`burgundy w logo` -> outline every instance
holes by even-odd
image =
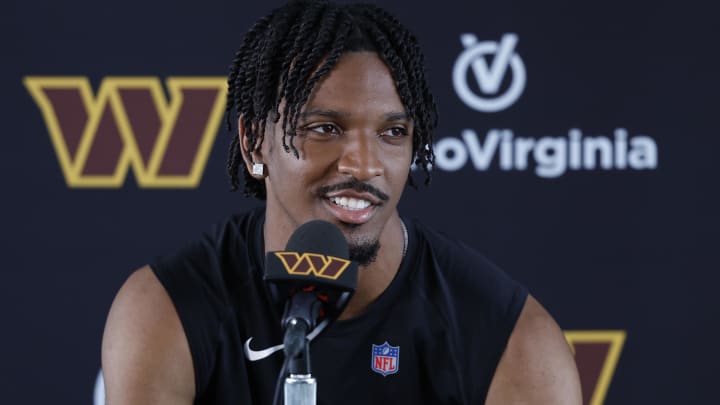
[[[300,275],[306,275],[313,273],[318,277],[326,278],[336,280],[343,272],[350,265],[351,261],[333,256],[326,256],[321,254],[309,253],[298,254],[297,252],[275,252],[275,254],[281,261],[289,274]]]
[[[134,176],[141,187],[188,188],[196,187],[201,179],[224,109],[226,94],[225,79],[220,77],[172,77],[165,80],[170,100],[165,97],[159,78],[153,77],[107,77],[101,82],[97,95],[93,95],[89,80],[85,77],[25,77],[24,84],[41,110],[67,184],[71,187],[121,187],[129,170],[133,170]]]
[[[622,330],[597,330],[593,331],[575,330],[565,330],[564,334],[574,353],[580,377],[584,405],[603,405],[606,395],[616,369],[626,337],[626,332]]]

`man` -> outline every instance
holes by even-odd
[[[414,163],[428,175],[433,160],[431,134],[435,124],[435,105],[424,78],[422,57],[414,37],[396,20],[378,7],[363,5],[340,6],[314,1],[294,1],[270,14],[249,30],[233,64],[229,78],[228,115],[237,112],[238,136],[231,144],[229,169],[234,187],[239,185],[238,170],[244,174],[246,193],[266,200],[265,208],[234,217],[199,241],[134,273],[118,293],[109,315],[103,343],[103,364],[108,404],[271,404],[283,354],[272,349],[282,342],[279,316],[262,279],[264,252],[283,250],[293,231],[309,220],[322,219],[338,225],[349,243],[351,256],[360,266],[357,291],[337,322],[311,343],[314,376],[318,379],[318,403],[580,404],[579,384],[573,358],[560,330],[544,309],[517,284],[472,250],[399,215],[396,208]],[[381,368],[373,362],[379,349],[392,358]]]

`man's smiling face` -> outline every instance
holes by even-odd
[[[396,207],[407,180],[411,164],[413,127],[399,96],[389,69],[374,52],[351,52],[343,55],[330,73],[316,88],[302,111],[297,126],[299,130],[294,140],[300,158],[282,148],[281,118],[276,125],[269,125],[259,160],[267,165],[266,187],[267,191],[267,220],[285,240],[300,225],[312,219],[323,219],[338,225],[346,236],[353,252],[377,249],[378,240],[389,219],[396,214]]]

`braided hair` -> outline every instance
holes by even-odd
[[[298,0],[292,1],[261,19],[246,33],[242,46],[236,53],[230,68],[226,114],[228,130],[232,128],[232,122],[241,118],[249,145],[247,160],[252,161],[250,154],[262,146],[268,117],[275,124],[282,118],[282,145],[286,152],[298,154],[293,142],[300,113],[317,84],[332,70],[343,53],[357,51],[375,52],[388,67],[395,82],[399,96],[414,124],[413,143],[414,164],[425,172],[425,184],[429,184],[434,157],[432,146],[432,133],[437,125],[436,104],[425,80],[424,60],[416,39],[398,20],[377,6],[367,4],[339,5],[317,0]],[[264,181],[255,178],[245,169],[239,137],[235,133],[230,144],[227,168],[233,190],[237,190],[240,184],[239,169],[243,170],[246,195],[265,200],[266,194]],[[409,184],[415,185],[410,175]]]

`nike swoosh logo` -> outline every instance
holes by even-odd
[[[245,343],[244,347],[244,351],[247,359],[251,361],[255,361],[263,359],[267,357],[284,348],[283,344],[276,345],[262,350],[256,351],[250,348],[250,342],[254,339],[250,336]]]
[[[253,339],[253,337],[249,337],[246,341],[244,345],[244,352],[247,359],[251,361],[255,361],[263,359],[268,357],[278,351],[284,349],[284,344],[281,344],[267,348],[262,350],[256,351],[250,348],[250,343]],[[307,336],[308,341],[311,341],[320,334],[321,331],[325,329],[330,322],[326,319],[325,319],[312,331]]]

